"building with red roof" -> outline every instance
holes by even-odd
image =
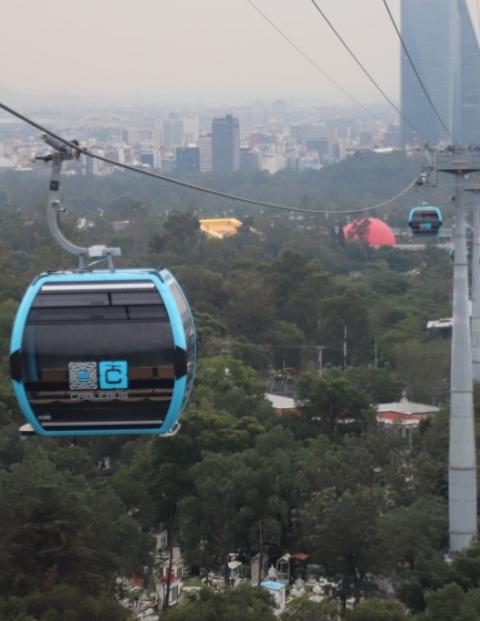
[[[420,403],[410,402],[404,394],[399,402],[379,404],[376,411],[376,416],[377,422],[387,425],[397,425],[404,430],[415,429],[422,420],[439,412],[439,408],[435,406]]]

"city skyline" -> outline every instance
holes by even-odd
[[[122,0],[107,0],[101,4],[87,0],[73,10],[69,3],[52,0],[40,4],[27,0],[21,0],[8,6],[6,17],[0,26],[0,53],[9,60],[2,72],[0,88],[30,95],[61,93],[81,101],[94,97],[99,100],[135,103],[185,101],[194,98],[199,101],[286,97],[295,97],[327,103],[345,104],[349,101],[304,60],[243,0],[230,3],[208,0],[200,5],[189,0],[181,5],[167,7],[149,0],[133,6]],[[380,97],[354,64],[307,1],[293,5],[287,1],[256,0],[257,5],[326,71],[355,96],[366,102],[380,102]],[[360,5],[349,0],[326,0],[322,6],[372,73],[393,97],[399,97],[399,43],[380,1],[368,0]],[[395,20],[399,20],[399,0],[390,0]],[[474,21],[478,25],[475,3],[470,3]]]

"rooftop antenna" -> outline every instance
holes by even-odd
[[[80,155],[79,151],[44,133],[41,138],[55,151],[47,155],[35,157],[35,160],[41,160],[51,164],[51,174],[49,188],[49,196],[47,206],[47,222],[50,233],[57,243],[66,251],[78,257],[78,270],[83,271],[105,260],[110,270],[114,271],[113,256],[121,256],[121,249],[102,245],[96,245],[85,247],[77,245],[67,239],[59,228],[58,215],[64,210],[60,207],[59,192],[61,169],[63,161],[78,160]]]

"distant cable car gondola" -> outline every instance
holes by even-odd
[[[419,207],[411,208],[408,219],[408,224],[413,234],[423,236],[437,236],[443,224],[443,219],[440,209],[437,207],[424,205]]]
[[[70,243],[59,231],[56,220],[59,203],[57,196],[61,160],[69,158],[69,151],[48,157],[53,163],[48,219],[51,232],[62,247],[79,256],[81,267],[87,257],[108,260],[111,270],[90,270],[84,266],[78,271],[46,273],[40,276],[30,285],[18,309],[11,340],[10,363],[14,391],[23,414],[35,433],[49,436],[157,433],[163,435],[170,435],[178,430],[180,415],[188,400],[195,370],[196,344],[192,315],[185,297],[174,277],[167,270],[139,269],[114,270],[111,259],[120,250],[101,246],[82,248]]]

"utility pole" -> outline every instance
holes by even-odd
[[[321,375],[323,372],[323,351],[325,348],[325,346],[318,346],[316,347],[317,353],[317,363],[318,373]]]
[[[449,551],[455,553],[468,547],[477,533],[477,516],[476,461],[473,404],[472,358],[470,329],[468,271],[465,226],[464,192],[465,176],[480,170],[480,154],[461,147],[453,147],[437,155],[435,164],[437,171],[455,175],[455,199],[453,204],[454,222],[453,312],[450,397],[449,468]]]

